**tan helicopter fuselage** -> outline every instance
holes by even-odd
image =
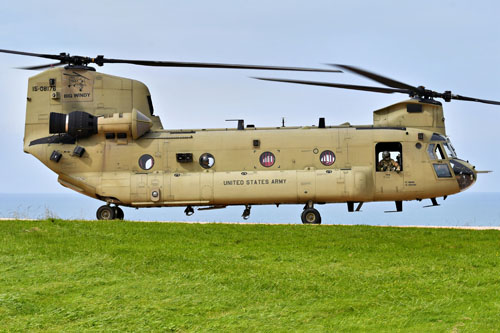
[[[256,128],[252,126],[238,129],[202,129],[164,130],[158,117],[152,115],[152,105],[149,91],[145,85],[137,81],[77,68],[46,70],[29,79],[24,147],[24,151],[33,155],[57,174],[62,185],[81,193],[117,205],[136,207],[167,206],[224,206],[229,205],[321,203],[385,201],[397,201],[433,198],[457,193],[470,185],[460,186],[450,164],[452,157],[443,153],[438,157],[433,157],[429,147],[438,147],[443,141],[433,141],[437,134],[445,136],[443,112],[440,103],[432,104],[409,100],[374,112],[374,124],[369,126],[327,126]],[[99,118],[98,133],[70,140],[63,134],[49,134],[50,113],[68,114],[79,110]],[[386,150],[398,151],[400,171],[378,171],[378,165],[381,153]],[[137,130],[136,114],[147,116],[147,129]],[[75,154],[75,147],[84,148],[83,154]],[[449,175],[437,174],[444,168],[449,171]],[[467,162],[460,162],[473,170]]]

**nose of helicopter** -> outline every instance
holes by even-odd
[[[474,184],[477,178],[477,173],[474,166],[468,162],[461,160],[454,159],[450,161],[450,162],[456,177],[461,192],[465,190]]]

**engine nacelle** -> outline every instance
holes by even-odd
[[[75,138],[83,138],[102,133],[128,133],[134,140],[148,132],[153,125],[152,120],[136,109],[133,109],[131,113],[115,113],[108,117],[96,117],[89,113],[81,111],[74,111],[68,114],[54,113],[50,113],[49,129],[49,133],[54,134],[59,134],[66,133]]]

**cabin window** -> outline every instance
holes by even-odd
[[[150,170],[154,165],[154,159],[151,155],[147,154],[143,154],[139,159],[138,163],[142,170]]]
[[[381,142],[376,144],[375,150],[376,154],[375,158],[376,160],[376,170],[379,172],[388,172],[392,171],[397,172],[403,171],[402,143],[398,142]]]
[[[201,166],[206,169],[208,169],[212,167],[215,163],[215,159],[213,155],[209,153],[205,153],[201,155],[199,159],[200,166]]]
[[[272,167],[274,164],[276,159],[273,153],[268,151],[263,153],[260,156],[260,162],[262,166],[267,167]]]
[[[320,161],[323,165],[328,166],[330,166],[334,164],[336,157],[335,159],[335,155],[332,151],[328,150],[326,150],[322,152],[320,156]]]

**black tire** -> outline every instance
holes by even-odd
[[[316,209],[312,208],[305,208],[301,215],[302,223],[305,224],[321,224],[321,218],[320,214]]]
[[[124,218],[124,213],[122,209],[120,207],[116,206],[115,209],[115,218],[121,220],[125,219]]]
[[[105,205],[103,206],[101,206],[97,211],[96,215],[98,220],[111,220],[115,219],[115,209],[112,207]]]

